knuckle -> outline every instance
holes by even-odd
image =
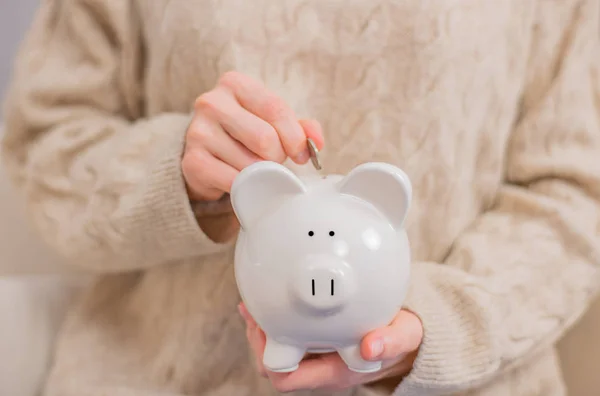
[[[229,88],[234,87],[241,85],[246,78],[246,76],[239,72],[235,71],[228,71],[223,74],[219,79],[218,84]]]
[[[218,110],[219,102],[219,96],[218,91],[212,90],[202,94],[196,98],[194,105],[194,109],[198,112],[207,112],[212,113]]]
[[[199,119],[195,119],[192,123],[189,130],[187,140],[190,147],[193,147],[194,143],[200,142],[204,142],[211,139],[213,135],[211,128],[207,126],[203,120]]]
[[[196,169],[196,165],[195,163],[194,156],[192,155],[188,152],[186,152],[183,157],[182,161],[181,162],[182,171],[185,175],[189,175],[195,173]]]
[[[265,119],[266,120],[272,122],[282,119],[288,115],[288,108],[285,102],[280,98],[276,96],[270,96],[266,98],[262,106],[262,113]]]
[[[195,152],[194,151],[193,159],[196,170],[199,174],[204,174],[208,172],[209,170],[209,154],[199,150]]]
[[[195,101],[194,104],[194,109],[198,110],[208,106],[212,99],[212,91],[209,91],[198,96]]]

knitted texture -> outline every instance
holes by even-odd
[[[213,87],[222,74],[233,69],[261,80],[291,105],[299,116],[318,119],[326,131],[322,162],[327,173],[344,173],[365,161],[384,161],[400,166],[411,177],[415,196],[407,221],[414,263],[410,293],[405,305],[424,321],[424,341],[412,371],[404,378],[335,394],[418,396],[441,395],[505,396],[564,395],[553,344],[584,312],[599,286],[600,242],[600,143],[598,65],[599,0],[489,0],[470,1],[312,0],[154,0],[45,0],[19,53],[5,107],[6,125],[2,155],[40,235],[73,266],[97,274],[97,281],[72,309],[60,336],[45,396],[251,396],[276,394],[267,380],[257,377],[236,306],[239,301],[232,268],[232,239],[220,243],[210,237],[235,220],[227,203],[204,207],[189,202],[179,165],[194,98]],[[295,395],[328,395],[332,392],[305,391]]]

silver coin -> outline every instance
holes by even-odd
[[[313,140],[309,138],[307,139],[308,143],[308,147],[311,160],[311,161],[313,165],[317,170],[321,170],[322,168],[319,158],[318,154],[318,150]]]

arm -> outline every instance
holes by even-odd
[[[5,110],[5,126],[2,156],[8,171],[24,196],[30,217],[45,241],[75,265],[97,272],[108,272],[140,269],[177,259],[212,253],[225,247],[213,242],[199,227],[188,199],[180,165],[186,130],[191,117],[186,113],[165,113],[143,118],[142,74],[144,67],[139,23],[130,1],[44,1],[16,59],[12,85],[8,93]]]
[[[599,20],[598,0],[584,0],[568,2],[539,2],[537,11],[545,13],[533,41],[533,51],[523,98],[523,108],[508,145],[505,181],[499,190],[494,207],[479,218],[456,242],[444,263],[414,263],[414,281],[406,306],[421,318],[424,328],[424,339],[412,370],[396,390],[397,395],[433,395],[464,391],[490,380],[509,368],[518,365],[538,351],[554,344],[585,311],[599,287],[600,245],[600,149]]]

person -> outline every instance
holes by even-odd
[[[59,338],[45,389],[46,396],[101,396],[266,395],[287,392],[298,395],[565,395],[554,344],[583,314],[599,288],[600,216],[599,0],[556,2],[529,0],[463,2],[379,1],[118,1],[76,0],[43,2],[19,52],[6,102],[3,158],[42,238],[76,268],[94,274],[96,280],[72,308]],[[384,359],[386,368],[377,374],[350,373],[333,353],[305,359],[295,373],[269,373],[259,364],[265,337],[240,301],[233,275],[232,252],[238,227],[226,194],[239,170],[259,160],[278,161],[299,174],[310,174],[306,138],[316,141],[325,172],[344,174],[363,161],[385,161],[406,170],[414,187],[414,200],[406,222],[413,260],[410,290],[402,310],[390,325],[367,334],[360,349],[364,359]]]

